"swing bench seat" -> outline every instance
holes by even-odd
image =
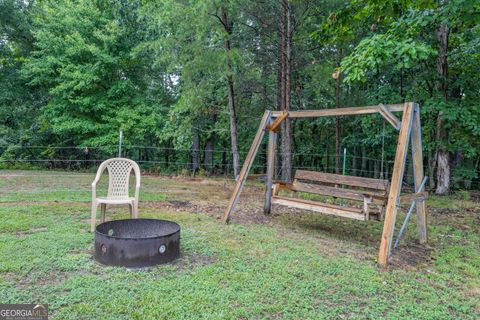
[[[359,177],[303,170],[297,170],[294,177],[293,183],[275,183],[273,186],[272,199],[271,203],[296,208],[332,215],[364,221],[371,220],[383,220],[384,214],[384,210],[388,196],[389,184],[388,180]],[[353,201],[357,201],[362,204],[361,208],[353,206],[346,206],[330,204],[317,201],[283,196],[279,195],[279,191],[283,189],[292,191],[295,193],[300,192],[320,195]],[[371,208],[373,204],[376,208]]]

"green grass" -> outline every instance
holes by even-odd
[[[68,189],[90,181],[92,177],[79,175],[72,177],[27,177],[7,178],[10,183],[1,185],[0,223],[0,302],[5,303],[48,303],[54,319],[330,319],[334,318],[405,319],[478,319],[480,315],[480,239],[478,203],[471,212],[459,210],[450,215],[430,217],[430,244],[434,249],[429,260],[422,261],[412,267],[391,266],[386,270],[379,269],[375,262],[381,223],[364,223],[312,214],[283,214],[268,224],[239,224],[224,225],[214,218],[200,212],[191,213],[152,207],[141,209],[141,216],[174,220],[182,226],[182,258],[175,263],[156,267],[146,271],[135,271],[98,265],[91,258],[93,235],[88,232],[89,207],[87,202],[90,195],[86,191],[73,195]],[[148,187],[151,195],[163,200],[171,196],[177,198],[181,194],[171,193],[194,187],[226,193],[220,184],[184,184],[180,181],[148,177],[142,191],[143,201]],[[116,219],[127,217],[127,209],[116,208],[109,214]],[[413,221],[404,239],[413,244],[415,230]],[[199,190],[192,190],[182,197],[205,197]],[[26,197],[23,190],[37,189],[37,197]],[[56,200],[60,202],[23,203],[27,201]],[[155,190],[163,190],[162,196],[156,194]],[[65,200],[80,202],[76,203],[61,203]]]

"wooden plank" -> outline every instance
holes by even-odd
[[[332,109],[307,110],[297,111],[289,111],[289,118],[308,118],[317,117],[336,116],[359,115],[368,114],[379,113],[378,105],[373,106],[357,107],[352,107]],[[397,112],[404,111],[404,104],[390,104],[385,107],[391,112]],[[278,117],[282,115],[282,111],[273,111],[271,116]]]
[[[231,195],[228,206],[224,213],[222,221],[223,220],[226,224],[229,220],[230,215],[233,210],[235,205],[238,200],[250,169],[253,163],[254,158],[258,150],[265,132],[266,126],[268,122],[271,117],[271,111],[266,110],[262,118],[258,129],[255,137],[243,165],[240,173],[235,187]]]
[[[394,127],[397,131],[400,130],[401,124],[400,120],[391,112],[388,109],[385,105],[381,104],[378,106],[380,114]]]
[[[390,252],[397,211],[397,202],[401,189],[405,167],[405,163],[413,119],[413,103],[406,103],[405,110],[403,114],[401,127],[397,144],[396,153],[389,194],[386,209],[384,224],[379,251],[378,263],[383,267],[387,264]]]
[[[421,199],[424,200],[428,198],[428,192],[426,191],[422,191],[424,192],[419,192],[400,196],[400,203],[409,203],[409,204],[413,201]],[[418,203],[417,204],[418,206]]]
[[[350,176],[328,173],[312,171],[301,170],[297,170],[295,174],[295,178],[301,180],[317,181],[326,183],[335,184],[341,184],[350,186],[367,188],[379,190],[387,190],[389,184],[389,180],[375,179],[362,177]]]
[[[272,203],[285,206],[307,210],[337,216],[359,220],[364,221],[366,216],[363,213],[350,210],[346,210],[345,208],[337,206],[338,207],[327,206],[321,203],[316,203],[313,201],[294,199],[275,196],[272,199]]]
[[[265,195],[264,206],[264,214],[269,214],[271,211],[271,202],[273,182],[275,163],[275,153],[277,134],[274,130],[270,130],[269,135],[268,149],[267,158],[267,175]],[[277,121],[273,122],[271,118],[270,122],[271,124]]]
[[[294,182],[290,189],[297,191],[317,194],[339,198],[360,201],[364,201],[365,197],[372,198],[372,202],[376,204],[385,204],[386,193],[372,192],[364,193],[360,190],[355,190],[349,189],[339,188],[328,186],[304,183],[300,182]],[[377,197],[373,198],[371,193],[374,193]]]
[[[362,213],[362,209],[354,207],[343,206],[332,204],[330,204],[318,201],[303,199],[297,198],[293,198],[281,196],[275,196],[272,198],[287,200],[291,200],[293,201],[307,204],[318,205],[332,209],[336,209],[355,213]]]
[[[413,166],[414,176],[415,191],[418,192],[420,186],[424,178],[423,157],[421,130],[420,111],[418,104],[414,103],[414,116],[411,139],[412,147]],[[419,238],[419,242],[423,244],[427,242],[427,233],[426,226],[427,228],[426,207],[426,201],[416,202],[417,224],[417,229]]]
[[[289,113],[287,112],[283,112],[278,118],[267,126],[267,129],[270,131],[277,131],[283,121],[288,117]]]

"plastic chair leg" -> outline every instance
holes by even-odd
[[[94,232],[95,230],[96,222],[97,204],[96,202],[92,202],[91,217],[91,230],[89,231]]]
[[[101,223],[104,223],[105,222],[106,214],[106,205],[107,204],[103,203],[101,205]]]

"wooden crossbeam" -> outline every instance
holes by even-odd
[[[246,158],[238,178],[236,185],[232,194],[230,198],[228,206],[223,215],[223,220],[225,223],[229,221],[229,217],[235,205],[238,200],[251,167],[256,154],[257,153],[263,137],[265,132],[266,127],[271,117],[271,111],[266,110],[262,118],[258,129],[248,154]]]
[[[413,201],[423,200],[427,199],[428,195],[428,192],[426,191],[421,191],[423,192],[418,192],[410,194],[408,194],[400,196],[400,203],[410,203]]]
[[[400,120],[384,105],[382,104],[381,103],[378,107],[380,115],[381,114],[397,131],[400,130],[401,124]]]
[[[331,109],[307,110],[297,111],[289,111],[288,116],[290,118],[308,118],[317,117],[336,116],[359,115],[368,114],[379,113],[378,105],[374,106],[354,107]],[[404,111],[404,104],[393,104],[384,106],[391,112],[397,112]],[[273,111],[272,114],[273,117],[279,117],[284,113],[281,111]]]
[[[288,117],[289,113],[287,112],[283,112],[276,120],[267,126],[267,128],[269,131],[273,131],[276,132],[280,126],[283,121]]]

